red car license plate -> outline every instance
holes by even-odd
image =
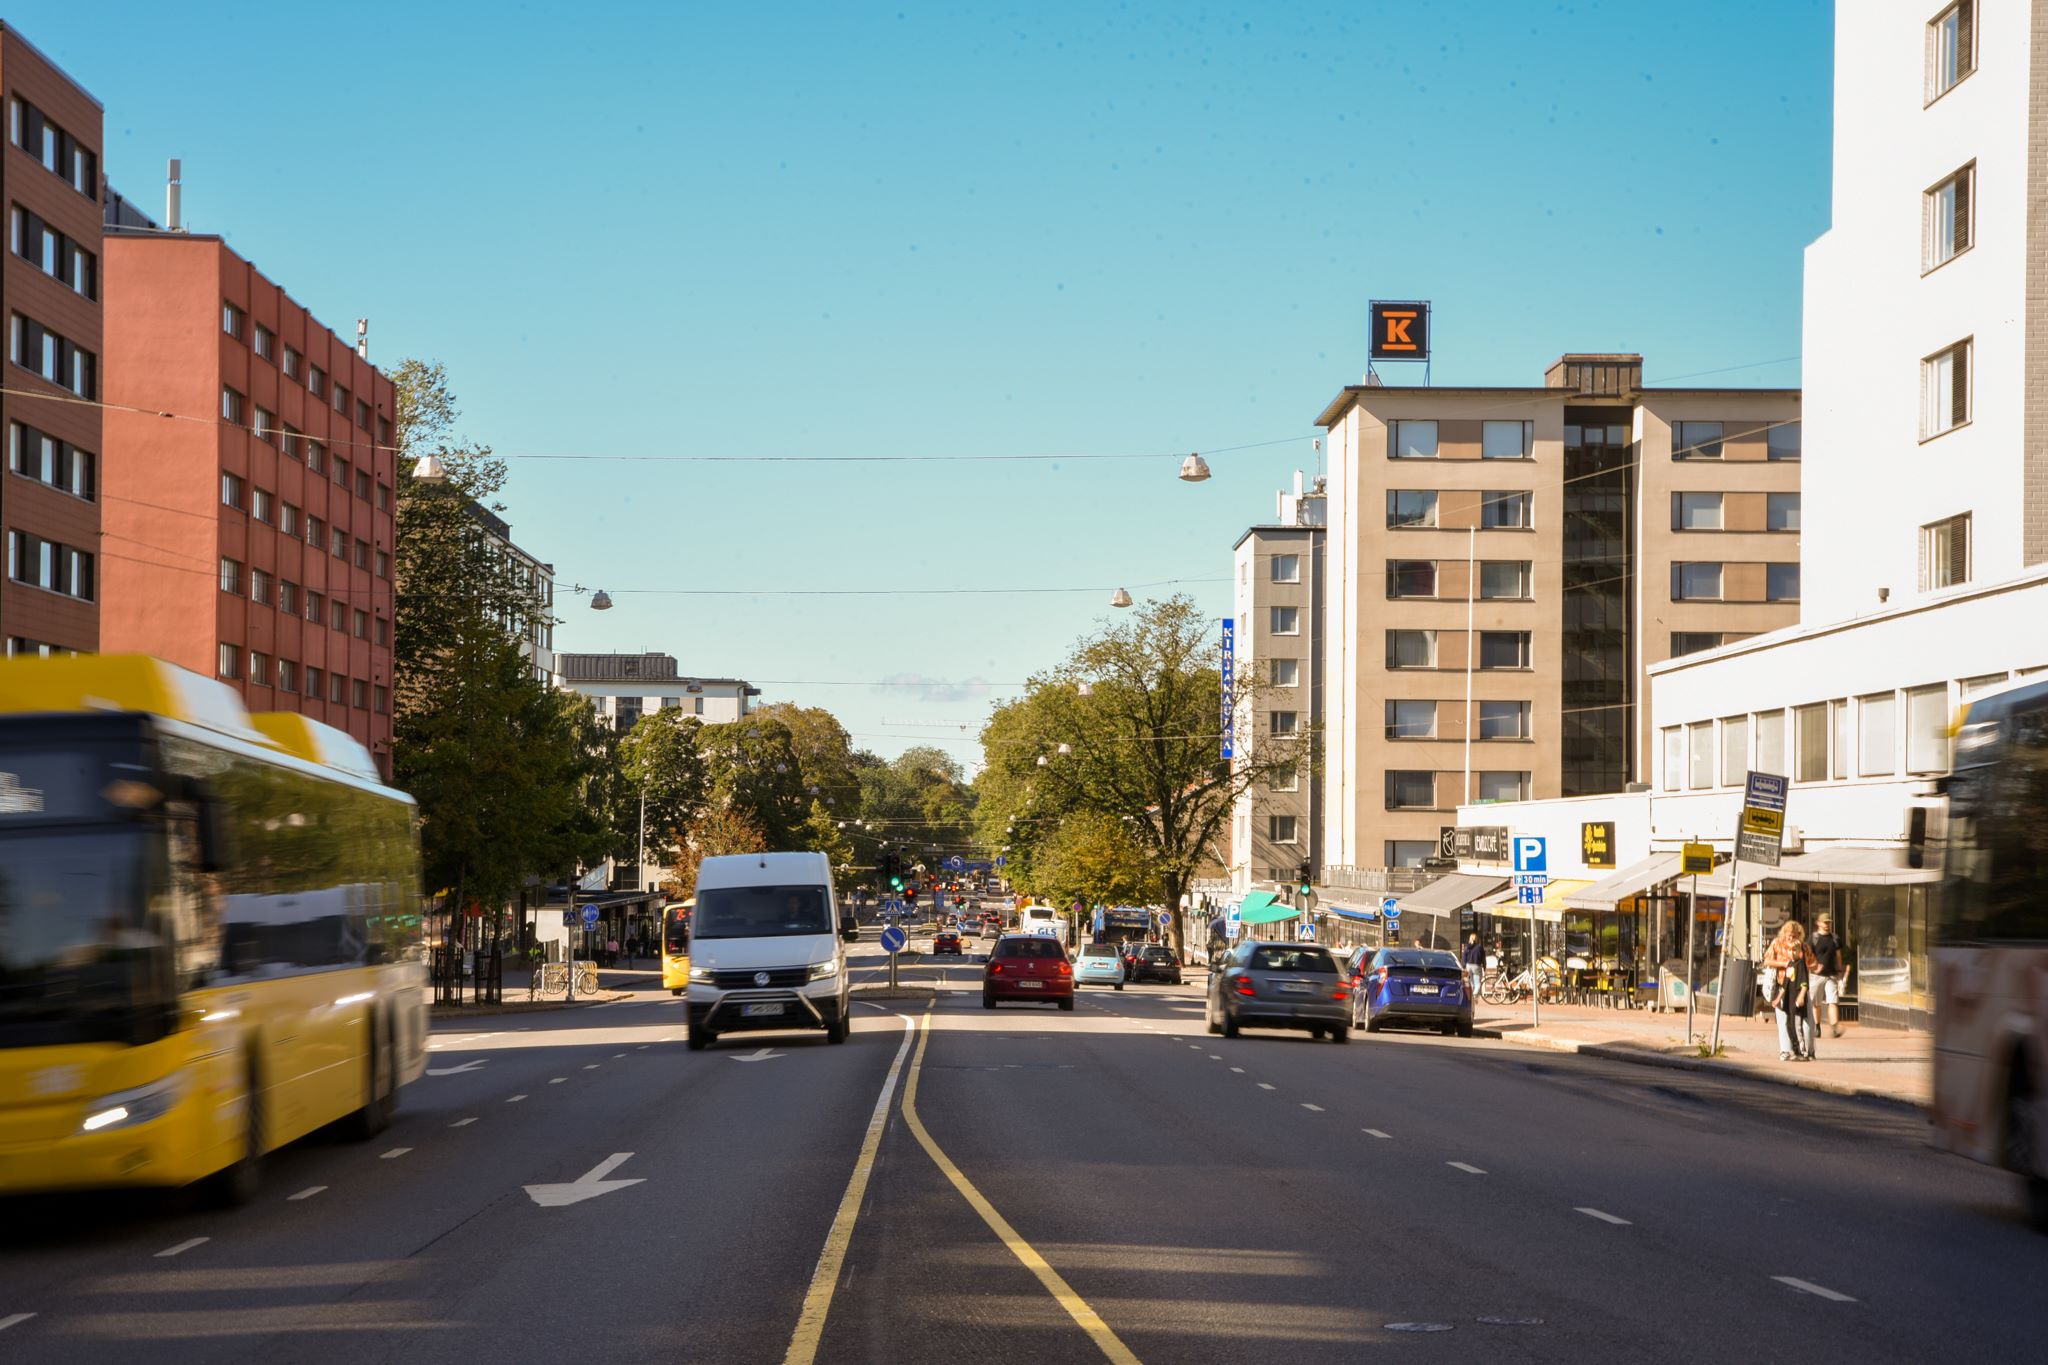
[[[1014,983],[1021,989],[1038,989],[1042,988],[1043,982],[1032,980],[1024,980]]]

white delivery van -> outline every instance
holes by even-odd
[[[706,857],[700,865],[690,926],[687,1046],[698,1051],[722,1034],[765,1029],[822,1029],[831,1043],[843,1043],[849,1035],[850,998],[842,938],[851,927],[851,916],[841,917],[826,855],[814,852],[773,852]]]

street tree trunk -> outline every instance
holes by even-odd
[[[1185,932],[1181,902],[1184,886],[1184,879],[1178,871],[1168,871],[1162,875],[1162,886],[1167,908],[1171,916],[1171,933],[1172,947],[1177,960],[1185,962]]]

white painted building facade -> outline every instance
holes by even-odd
[[[742,679],[697,677],[681,674],[675,657],[660,653],[626,654],[562,654],[555,656],[561,687],[591,698],[601,719],[620,732],[629,731],[643,715],[669,710],[697,716],[707,724],[736,721],[749,714],[761,690]]]

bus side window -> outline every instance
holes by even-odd
[[[222,930],[219,901],[211,876],[201,870],[200,837],[196,813],[190,803],[176,802],[168,804],[164,820],[166,869],[163,903],[177,943],[177,964],[182,988],[193,988],[209,983],[222,967]]]
[[[2048,941],[2048,704],[2011,713],[2001,758],[1987,784],[1976,826],[1977,841],[1985,864],[1978,869],[1977,891],[1983,936],[1997,941]]]

